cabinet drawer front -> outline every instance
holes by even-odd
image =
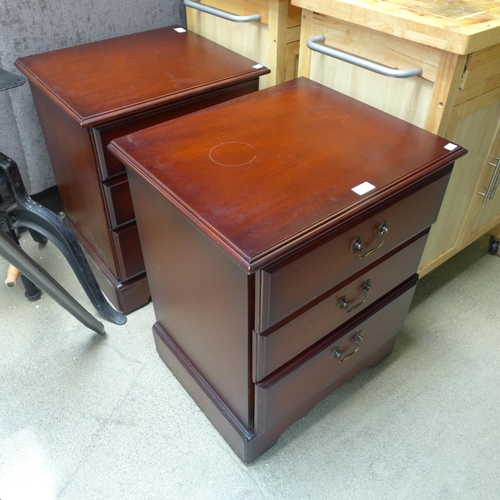
[[[375,211],[356,219],[346,228],[303,250],[293,257],[259,272],[256,302],[258,306],[255,319],[256,331],[261,333],[348,278],[360,271],[432,225],[436,219],[449,178],[449,172],[414,192],[380,207]],[[366,245],[363,255],[378,246],[381,241],[377,234],[378,228],[384,221],[388,221],[389,231],[385,234],[383,245],[369,257],[362,259],[359,252],[352,252],[350,248],[354,240],[360,237]]]
[[[264,24],[269,24],[269,18],[271,6],[271,0],[209,0],[203,0],[199,3],[240,16],[246,16],[256,14],[260,14],[261,18],[260,22]],[[292,5],[290,0],[288,0],[287,18],[279,18],[279,23],[286,23],[286,27],[289,28],[300,25],[301,17],[301,9]],[[195,12],[207,18],[214,18],[209,14]],[[242,23],[233,23],[236,27]],[[191,9],[187,9],[187,13],[190,14]],[[188,29],[193,29],[190,25]]]
[[[188,8],[187,11],[187,17],[188,29],[226,48],[266,66],[273,73],[277,72],[276,62],[268,56],[268,26],[262,22],[237,23],[230,21]],[[268,85],[269,75],[261,76],[259,87],[265,89]]]
[[[145,267],[137,227],[135,224],[131,224],[130,226],[121,230],[111,232],[115,248],[118,265],[118,280],[123,281],[145,272]]]
[[[328,296],[282,326],[259,335],[254,330],[254,381],[258,382],[269,375],[290,360],[337,328],[344,322],[349,320],[367,308],[403,281],[409,278],[417,271],[419,263],[428,234],[428,229],[423,235],[414,239],[408,244],[375,266],[363,271],[361,275],[356,276],[347,284],[341,284],[333,290],[328,292]],[[338,304],[345,296],[351,303],[345,308],[339,308]],[[362,291],[367,282],[370,287],[364,296]]]
[[[122,175],[121,177],[112,181],[109,181],[103,184],[103,189],[107,205],[108,212],[110,220],[111,228],[115,229],[134,220],[135,218],[130,190],[127,177]]]
[[[271,75],[261,76],[260,83],[261,89],[295,77],[298,69],[295,58],[288,58],[285,52],[288,48],[284,44],[291,44],[300,40],[301,9],[292,5],[288,0],[287,11],[282,10],[278,2],[267,0],[201,0],[203,4],[240,16],[259,14],[261,18],[260,22],[234,22],[203,12],[190,8],[186,9],[188,29],[222,46],[262,64],[271,70]],[[294,50],[295,46],[289,49]]]
[[[500,45],[495,45],[486,49],[485,49],[472,54],[468,57],[464,74],[462,76],[462,80],[460,84],[460,89],[466,89],[479,84],[483,85],[490,80],[495,87],[500,86]]]
[[[331,387],[333,392],[339,379],[345,382],[356,375],[371,362],[370,355],[379,348],[393,339],[401,330],[414,293],[416,278],[412,278],[403,284],[399,291],[389,294],[372,307],[344,326],[315,348],[310,353],[275,375],[256,385],[256,427],[259,434],[267,431],[288,415],[307,403],[319,393]],[[359,335],[363,338],[359,343],[355,342]],[[333,356],[338,348],[339,357]]]
[[[305,69],[300,74],[363,102],[423,128],[432,102],[432,95],[442,54],[438,49],[373,30],[359,25],[345,22],[314,12],[309,27],[302,32],[301,37],[309,38],[320,34],[325,35],[325,45],[348,53],[384,66],[400,69],[422,68],[423,72],[422,77],[400,78],[390,78],[343,61],[312,51],[304,45],[300,58],[304,63],[307,59],[309,64],[301,64]]]

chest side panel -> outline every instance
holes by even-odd
[[[159,194],[129,171],[129,177],[148,277],[157,321],[184,355],[214,391],[248,430],[252,424],[252,400],[250,396],[251,369],[250,364],[250,319],[249,311],[252,307],[252,279],[201,232]]]

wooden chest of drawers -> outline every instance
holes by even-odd
[[[67,219],[82,243],[101,286],[117,309],[127,313],[147,303],[150,296],[125,167],[105,149],[112,139],[220,102],[258,90],[259,77],[270,71],[250,60],[182,28],[172,26],[17,59],[16,66],[28,77]]]
[[[113,141],[108,148],[127,166],[156,317],[153,329],[158,352],[243,461],[252,461],[276,442],[282,432],[334,389],[366,367],[374,365],[390,353],[404,321],[417,279],[416,271],[430,226],[435,220],[455,159],[466,153],[463,148],[302,77]]]

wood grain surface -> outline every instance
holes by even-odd
[[[292,4],[301,8],[320,13],[348,22],[366,27],[412,41],[458,54],[467,54],[500,43],[500,3],[495,0],[471,0],[445,1],[437,0],[427,1],[391,0],[387,1],[377,0],[292,0]]]

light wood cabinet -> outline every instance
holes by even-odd
[[[500,196],[495,196],[500,182],[500,169],[499,165],[500,161],[500,135],[497,128],[495,139],[491,152],[489,156],[488,166],[493,168],[485,168],[480,178],[478,193],[483,197],[483,201],[478,208],[473,207],[473,213],[477,213],[477,218],[475,218],[469,238],[474,241],[476,233],[483,234],[486,225],[488,231],[493,222],[497,222],[497,214],[500,213]],[[500,106],[497,102],[494,111],[499,115],[500,113]],[[481,199],[476,198],[476,206]],[[495,236],[498,236],[496,229]],[[487,195],[489,190],[489,197]]]
[[[299,73],[343,93],[464,146],[470,153],[456,163],[437,223],[432,228],[419,270],[421,275],[426,274],[489,230],[498,235],[500,228],[500,195],[493,189],[499,182],[499,169],[495,170],[499,149],[500,99],[500,7],[497,2],[466,0],[459,7],[441,2],[412,3],[411,10],[405,0],[394,0],[385,2],[332,0],[292,0],[293,4],[302,8]],[[348,60],[359,58],[361,66],[366,62],[401,71],[421,68],[421,75],[404,78],[392,78],[317,51],[316,48],[343,52],[339,56]],[[479,193],[485,193],[490,185],[487,199]]]
[[[293,79],[297,76],[298,62],[301,12],[299,8],[292,6],[289,0],[203,0],[201,1],[186,2],[186,10],[188,29],[240,54],[259,62],[271,70],[271,73],[260,80],[260,89]],[[233,16],[260,16],[260,19],[241,22],[224,19],[220,15],[229,14]],[[206,7],[211,7],[215,11],[223,11],[219,15],[198,10],[200,4]]]
[[[500,114],[500,88],[495,91],[489,92],[454,106],[445,135],[449,139],[465,145],[470,153],[460,160],[450,182],[435,230],[431,234],[420,265],[432,269],[487,232],[495,228],[500,222],[500,195],[496,195],[492,190],[498,182],[498,171],[491,164],[497,162],[493,155],[500,156],[498,149]]]

